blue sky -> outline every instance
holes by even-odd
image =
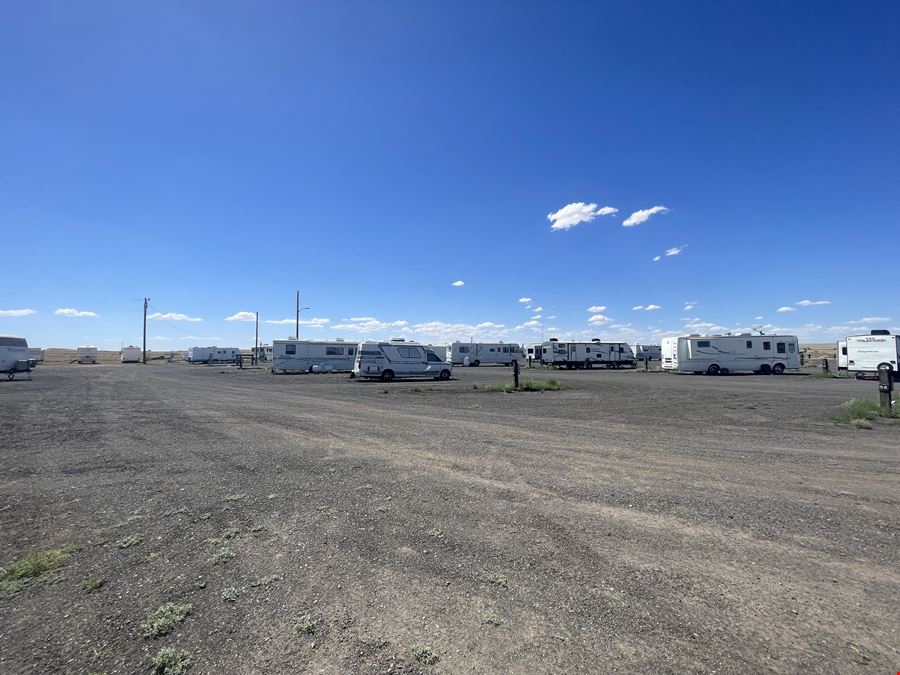
[[[263,341],[293,334],[292,319],[296,288],[308,307],[300,337],[410,337],[437,342],[474,337],[529,342],[553,335],[655,341],[662,335],[769,325],[816,341],[900,324],[894,293],[878,291],[880,268],[894,270],[900,208],[900,3],[434,2],[36,2],[7,5],[0,26],[0,223],[8,252],[0,269],[0,332],[27,336],[31,345],[117,347],[141,340],[141,298],[151,297],[150,347],[164,350],[209,342],[249,345],[254,324],[226,318],[258,310]]]

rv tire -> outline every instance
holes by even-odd
[[[449,380],[451,375],[450,371],[446,369],[442,369],[440,373],[439,378],[441,380]]]
[[[774,365],[772,369],[772,373],[776,375],[782,375],[784,372],[785,368],[783,364],[778,363]]]
[[[865,373],[860,371],[861,372],[856,372],[855,377],[858,380],[862,380],[866,378],[866,377]]]
[[[718,375],[720,372],[720,367],[716,364],[711,364],[707,369],[706,373],[709,375]]]
[[[391,370],[384,370],[381,374],[381,381],[386,382],[391,382],[394,378],[394,372]]]
[[[761,366],[760,371],[763,375],[770,375],[772,371],[771,366],[767,365],[769,364],[765,364]]]
[[[480,366],[480,362],[479,360],[475,360],[475,361],[471,363],[471,366],[476,367]]]

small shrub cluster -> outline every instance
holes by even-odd
[[[105,582],[105,580],[97,576],[90,576],[82,581],[82,588],[85,592],[89,593],[101,587]]]
[[[896,417],[897,413],[886,413],[880,406],[879,401],[872,399],[852,399],[842,404],[839,410],[833,417],[834,422],[840,424],[848,424],[860,429],[873,429],[872,421],[884,417]]]
[[[151,658],[151,664],[153,671],[156,675],[179,675],[189,668],[191,664],[190,658],[187,652],[183,650],[179,651],[171,647],[165,647],[160,649],[158,653]]]
[[[426,665],[435,665],[440,659],[440,654],[430,646],[424,645],[416,645],[412,647],[413,656],[416,660]]]
[[[222,592],[222,599],[227,602],[235,602],[239,596],[241,592],[239,588],[233,587],[227,587]]]
[[[139,544],[143,542],[143,539],[141,535],[130,535],[125,537],[116,543],[116,546],[121,549],[125,549]]]
[[[312,634],[315,630],[315,622],[310,614],[306,613],[297,617],[294,624],[294,628],[297,633],[306,634]]]
[[[167,634],[186,618],[192,609],[192,604],[180,604],[169,602],[162,605],[149,616],[146,621],[141,624],[144,637],[153,638]]]
[[[44,582],[52,578],[54,572],[66,562],[72,553],[80,549],[72,544],[62,548],[30,553],[23,558],[12,562],[0,568],[0,591],[4,594],[11,594],[17,592],[27,585]]]
[[[484,387],[488,391],[500,391],[508,393],[519,392],[532,392],[555,391],[566,390],[568,386],[552,378],[544,380],[536,380],[532,379],[524,380],[520,380],[519,387],[515,387],[514,382],[510,381],[499,384],[491,384]]]
[[[233,550],[228,547],[221,547],[209,560],[213,565],[221,564],[226,562],[235,556]]]

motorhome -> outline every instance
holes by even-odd
[[[886,330],[872,331],[869,335],[849,336],[845,339],[846,347],[847,370],[856,372],[858,377],[863,377],[868,373],[876,373],[879,369],[886,368],[892,372],[892,377],[896,377],[898,370],[898,361],[900,361],[900,336],[892,335]]]
[[[798,338],[792,335],[755,335],[744,333],[736,334],[707,336],[695,334],[677,337],[667,337],[662,339],[662,369],[679,372],[704,373],[711,375],[726,374],[730,372],[750,372],[779,375],[790,369],[798,369],[800,365],[800,353]]]
[[[79,364],[96,364],[98,352],[97,347],[93,346],[79,346],[76,350],[76,359]]]
[[[645,358],[649,361],[661,361],[661,345],[653,345],[635,344],[631,346],[633,355],[639,362],[644,360]]]
[[[14,379],[17,372],[27,372],[30,370],[29,359],[29,350],[26,338],[8,335],[0,335],[0,372],[7,374],[8,379]]]
[[[629,344],[622,342],[601,342],[598,338],[588,342],[564,342],[553,338],[541,345],[541,361],[546,365],[558,368],[584,368],[605,367],[609,368],[636,367],[637,363]]]
[[[367,341],[359,343],[356,359],[352,373],[355,378],[378,379],[386,382],[402,378],[429,378],[447,380],[452,376],[452,363],[442,360],[436,353],[426,346],[400,339],[395,339],[387,342]]]
[[[318,341],[274,340],[272,348],[272,373],[307,372],[321,372],[352,371],[356,355],[357,345],[340,340],[332,341]]]
[[[122,348],[121,352],[120,361],[123,363],[139,363],[142,359],[142,350],[140,347],[132,346],[127,346]]]
[[[522,348],[517,343],[487,343],[465,342],[453,342],[446,347],[446,362],[453,364],[467,364],[471,366],[490,365],[511,365],[515,362],[521,362],[523,358]]]
[[[29,360],[35,363],[43,362],[44,358],[44,350],[41,348],[29,348]]]
[[[211,347],[192,347],[188,349],[187,360],[190,363],[203,363],[207,364],[218,363],[232,363],[236,362],[240,353],[239,348],[210,346]]]

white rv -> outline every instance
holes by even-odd
[[[540,363],[542,358],[542,344],[537,344],[527,347],[524,351],[524,359],[531,359],[532,363]]]
[[[121,352],[120,361],[123,363],[137,363],[142,361],[142,350],[140,347],[132,346],[127,346],[122,348]]]
[[[211,347],[192,347],[188,349],[187,360],[190,363],[204,363],[208,364],[217,363],[232,363],[236,362],[240,353],[239,348],[209,346]]]
[[[386,382],[402,378],[429,378],[447,380],[452,376],[452,364],[443,360],[433,351],[426,346],[400,339],[385,342],[367,341],[359,344],[353,371],[354,378],[379,379]]]
[[[80,364],[96,364],[97,360],[97,355],[98,351],[96,346],[78,346],[76,352],[77,362]]]
[[[357,344],[340,341],[316,341],[274,340],[272,348],[272,372],[317,372],[352,371],[356,355]]]
[[[883,368],[890,370],[894,374],[898,372],[898,361],[900,361],[900,336],[890,334],[886,331],[872,331],[870,335],[850,336],[846,337],[846,348],[847,370],[856,372],[858,377],[862,377],[867,373],[874,373]]]
[[[517,343],[491,343],[453,342],[446,347],[446,362],[453,364],[463,364],[467,362],[470,366],[491,365],[511,365],[515,362],[520,362],[523,358],[522,348]]]
[[[14,379],[16,372],[26,372],[30,370],[29,361],[29,349],[25,338],[8,335],[0,335],[0,372],[6,373],[9,380]]]
[[[638,361],[642,361],[646,358],[650,361],[661,361],[661,345],[652,345],[634,344],[631,348],[634,356]]]
[[[44,358],[44,350],[41,348],[29,348],[29,360],[35,363],[43,362]]]
[[[837,365],[838,371],[848,371],[848,363],[847,340],[841,340],[837,342],[836,347]]]
[[[680,372],[703,373],[711,375],[726,374],[730,372],[751,372],[780,375],[786,370],[800,368],[799,342],[796,336],[780,335],[753,335],[747,333],[736,335],[714,335],[710,336],[696,335],[662,338],[662,369]]]
[[[587,342],[562,342],[554,337],[541,345],[541,359],[542,363],[558,368],[569,368],[590,369],[596,367],[618,368],[625,367],[634,368],[637,364],[630,346],[623,342],[602,342],[598,339]]]

